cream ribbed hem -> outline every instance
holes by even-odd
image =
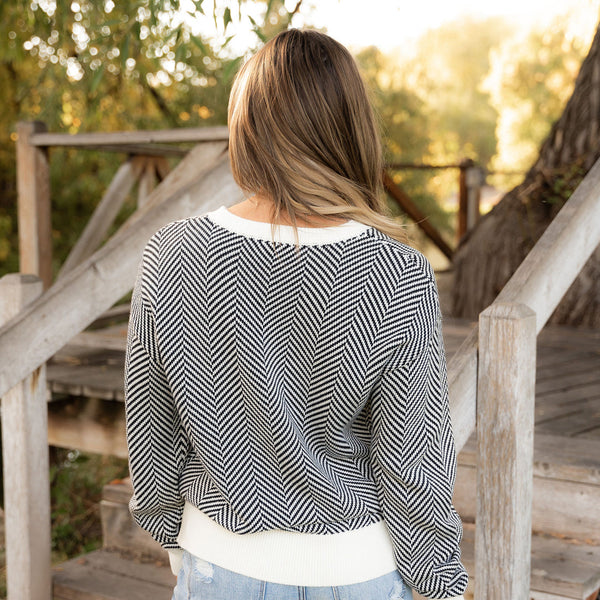
[[[238,216],[229,211],[224,205],[206,214],[213,222],[230,231],[253,238],[291,244],[295,244],[294,231],[292,225],[280,225],[275,228],[275,235],[272,239],[270,223],[255,221]],[[353,220],[349,220],[339,225],[315,228],[307,227],[297,227],[299,245],[317,245],[342,241],[358,235],[369,229],[368,225]]]
[[[226,569],[250,577],[275,583],[304,586],[338,586],[364,582],[387,574],[396,570],[392,543],[385,523],[381,521],[362,528],[341,533],[322,535],[275,530],[249,534],[236,534],[221,526],[186,500],[178,541],[179,545],[193,555]],[[176,561],[174,552],[171,560]],[[171,568],[177,568],[177,562]]]

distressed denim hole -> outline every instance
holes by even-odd
[[[405,600],[404,589],[405,591],[405,586],[403,581],[396,581],[392,589],[388,595],[388,600]]]
[[[193,563],[193,569],[195,574],[200,582],[205,583],[213,583],[214,569],[212,564],[204,560],[194,556]]]

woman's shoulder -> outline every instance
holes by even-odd
[[[428,259],[421,251],[378,230],[374,229],[374,237],[381,246],[380,251],[382,260],[388,261],[391,269],[403,274],[403,276],[419,277],[430,282],[435,283],[435,276],[433,267]]]

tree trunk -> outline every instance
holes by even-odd
[[[600,25],[597,30],[588,55],[583,62],[572,94],[561,117],[553,126],[549,135],[542,145],[537,161],[526,175],[523,182],[505,195],[495,207],[488,213],[461,239],[452,261],[455,274],[453,293],[453,316],[474,319],[492,302],[542,234],[581,180],[600,156]],[[594,252],[549,319],[549,323],[600,328],[600,246]]]

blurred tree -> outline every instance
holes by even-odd
[[[14,141],[16,121],[37,119],[45,122],[51,131],[75,133],[84,131],[146,129],[225,124],[227,100],[232,79],[242,59],[264,41],[287,27],[300,8],[302,0],[298,0],[288,9],[284,0],[234,0],[211,5],[211,13],[205,14],[203,1],[179,0],[75,0],[68,2],[49,0],[15,0],[0,3],[0,95],[4,109],[0,115],[0,274],[18,270]],[[51,187],[62,192],[53,196],[54,267],[56,271],[68,253],[123,157],[119,155],[82,150],[52,149]],[[236,31],[245,27],[252,33],[241,50],[232,49]],[[120,222],[135,208],[131,201],[120,215]],[[211,30],[210,40],[203,30]]]
[[[490,94],[491,103],[500,115],[497,128],[498,152],[493,161],[492,168],[503,170],[524,170],[530,167],[537,157],[540,145],[549,132],[552,125],[559,117],[572,93],[577,73],[585,56],[586,46],[582,39],[568,33],[568,23],[563,17],[542,30],[533,30],[506,40],[500,47],[492,49],[490,73],[482,85]]]
[[[425,116],[425,106],[423,100],[406,85],[405,73],[399,64],[372,45],[363,49],[355,55],[364,78],[371,93],[372,101],[380,126],[386,163],[422,163],[428,156],[428,152],[432,139],[429,123]],[[444,211],[431,188],[431,172],[420,170],[393,170],[393,178],[419,206],[437,228],[449,232],[453,231],[451,215]],[[404,216],[394,201],[388,202],[395,216]]]
[[[490,304],[535,244],[586,174],[600,157],[600,26],[598,26],[591,46],[577,76],[572,94],[559,118],[555,122],[540,148],[537,158],[521,183],[513,189],[462,238],[453,261],[455,270],[453,315],[466,318],[476,318],[480,311]],[[549,323],[600,328],[600,246],[589,259],[549,319]]]
[[[410,86],[425,100],[427,118],[430,130],[436,132],[430,147],[430,158],[439,162],[455,162],[461,157],[469,157],[485,167],[496,152],[496,125],[499,112],[489,103],[489,93],[481,89],[481,84],[490,68],[489,54],[491,49],[499,45],[503,39],[512,33],[508,22],[499,16],[482,20],[464,16],[425,33],[419,40],[414,58],[406,64],[410,74]]]

